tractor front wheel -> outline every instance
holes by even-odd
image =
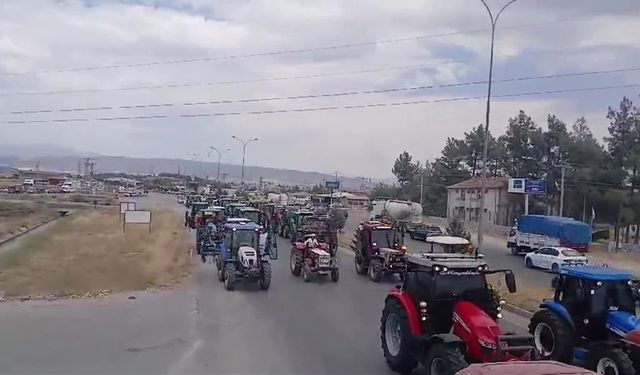
[[[290,270],[292,274],[292,275],[297,276],[301,275],[300,274],[302,269],[302,265],[301,256],[297,254],[296,250],[292,250],[290,256]]]
[[[339,278],[339,270],[340,269],[336,268],[331,271],[331,280],[334,282],[338,282]]]
[[[574,346],[574,336],[573,331],[569,325],[559,315],[548,309],[542,309],[535,313],[531,319],[529,326],[529,332],[533,335],[535,348],[540,354],[541,359],[546,360],[553,360],[565,363],[571,364],[573,358]]]
[[[236,276],[236,268],[235,264],[231,263],[229,263],[224,266],[224,281],[225,289],[230,291],[234,290],[235,286]]]
[[[303,280],[306,282],[310,282],[311,280],[311,269],[309,265],[305,264],[304,264],[302,268],[302,272]]]
[[[459,345],[439,343],[431,347],[426,357],[424,365],[427,370],[427,374],[432,375],[454,375],[459,371],[467,367],[468,365]]]
[[[410,373],[418,364],[416,359],[412,353],[412,349],[408,340],[410,334],[407,314],[402,305],[394,298],[389,298],[385,303],[381,319],[381,343],[385,359],[389,367],[394,371],[402,373]]]
[[[380,282],[382,278],[383,274],[383,265],[381,260],[377,258],[375,258],[370,261],[368,271],[369,271],[369,275],[372,281],[376,282]]]
[[[260,275],[260,277],[258,281],[259,283],[259,287],[263,290],[268,290],[270,286],[271,276],[271,266],[269,262],[263,261],[262,264],[262,271]]]
[[[586,368],[587,368],[601,375],[635,375],[636,373],[633,363],[628,354],[623,351],[622,349],[604,345],[598,345],[591,349],[587,355],[586,364]]]
[[[219,256],[217,256],[216,255],[215,260],[217,271],[217,277],[219,281],[223,282],[224,280],[224,267]]]
[[[356,273],[360,275],[365,275],[367,272],[367,267],[365,267],[363,258],[360,254],[356,254],[355,257],[355,261],[354,259],[355,265]]]

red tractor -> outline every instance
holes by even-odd
[[[451,375],[472,363],[498,362],[517,360],[532,360],[535,356],[531,335],[505,334],[492,316],[501,319],[501,304],[486,281],[486,274],[504,273],[506,284],[510,292],[516,292],[515,277],[511,270],[489,270],[487,264],[480,258],[463,254],[430,253],[408,255],[406,274],[402,285],[395,288],[387,296],[381,320],[381,336],[382,346],[387,363],[392,370],[407,374],[420,363],[433,375]]]
[[[324,242],[317,243],[317,246],[308,246],[307,239],[312,236],[315,240],[315,234],[308,234],[300,241],[296,241],[292,246],[290,256],[290,271],[294,276],[298,276],[302,273],[303,278],[305,282],[311,281],[312,274],[316,274],[324,276],[330,275],[333,282],[339,281],[339,270],[336,257],[330,253],[330,248],[328,244]]]
[[[403,275],[405,270],[406,248],[403,244],[403,238],[391,225],[377,221],[368,221],[359,225],[356,229],[353,241],[351,247],[355,254],[355,268],[357,273],[363,275],[368,274],[371,279],[375,282],[379,282],[384,275],[393,274]]]

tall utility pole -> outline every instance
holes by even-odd
[[[489,136],[490,114],[492,78],[495,32],[497,22],[499,17],[506,8],[518,0],[511,0],[504,5],[494,17],[492,12],[484,0],[480,0],[486,9],[489,15],[491,23],[491,39],[490,52],[489,73],[487,93],[485,128],[483,147],[481,182],[480,186],[481,188],[480,215],[478,229],[478,248],[482,247],[483,241],[484,220],[485,214],[484,215],[486,183],[487,165]]]
[[[561,217],[563,216],[564,202],[565,181],[565,173],[566,169],[572,167],[569,165],[564,164],[566,165],[557,165],[559,166],[556,166],[561,168],[561,180],[560,195],[560,199],[559,216]]]
[[[214,151],[218,154],[217,169],[217,174],[216,181],[219,185],[220,173],[220,169],[222,152],[224,152],[227,152],[232,150],[229,148],[223,149],[223,150],[221,153],[221,151],[216,148],[212,146],[211,145],[210,150]],[[206,155],[209,156],[211,152],[212,151],[208,151],[210,152]]]
[[[246,148],[249,143],[254,141],[258,141],[258,138],[255,138],[245,141],[235,136],[231,137],[241,142],[243,146],[242,166],[241,175],[241,184],[244,184],[245,168],[245,162]]]

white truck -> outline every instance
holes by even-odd
[[[511,254],[516,255],[522,252],[532,252],[544,247],[558,247],[558,246],[571,248],[581,252],[587,252],[589,246],[591,241],[591,227],[587,224],[572,218],[541,215],[523,215],[518,220],[517,226],[511,229],[507,242],[507,246],[510,250]]]

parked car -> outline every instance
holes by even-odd
[[[588,258],[581,253],[573,249],[565,247],[546,247],[525,255],[525,265],[529,268],[534,268],[534,267],[556,271],[558,271],[562,265],[588,265]]]
[[[435,225],[430,225],[422,224],[415,227],[410,233],[410,238],[417,240],[426,240],[427,237],[432,237],[445,235],[443,231],[439,226]]]

